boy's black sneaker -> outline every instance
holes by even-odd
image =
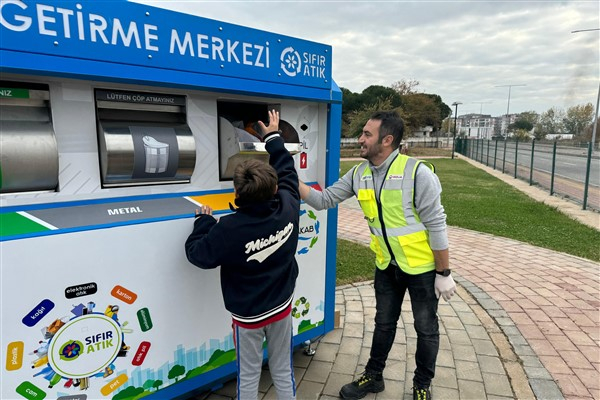
[[[384,390],[385,386],[382,374],[372,373],[365,371],[361,377],[354,381],[342,387],[339,393],[340,397],[344,399],[360,399],[364,397],[369,393],[377,393]]]
[[[432,398],[430,388],[417,388],[413,387],[413,400],[432,400]]]

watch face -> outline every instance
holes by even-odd
[[[449,276],[451,274],[451,270],[450,269],[446,269],[442,271],[441,272],[436,270],[436,273],[445,277]]]

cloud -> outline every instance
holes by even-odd
[[[600,28],[599,1],[327,1],[163,1],[137,0],[146,4],[331,45],[333,49],[333,78],[339,86],[358,93],[370,85],[389,86],[400,79],[417,79],[423,91],[440,95],[446,104],[461,100],[460,112],[483,112],[497,116],[505,113],[508,105],[508,88],[497,85],[522,84],[527,86],[511,87],[510,112],[534,110],[541,113],[554,106],[564,108],[578,104],[595,103],[598,92],[600,31],[570,33],[575,30]]]

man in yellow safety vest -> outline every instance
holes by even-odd
[[[439,331],[437,314],[438,300],[441,295],[447,302],[457,289],[449,268],[449,259],[446,217],[441,201],[441,185],[430,163],[400,154],[399,149],[404,130],[403,121],[396,112],[375,112],[367,122],[359,139],[361,157],[367,160],[351,169],[335,183],[322,191],[316,190],[300,182],[300,193],[303,200],[317,210],[330,208],[355,195],[365,215],[371,238],[370,247],[375,254],[376,265],[374,283],[376,299],[375,328],[369,361],[362,376],[341,388],[340,397],[347,399],[356,399],[385,390],[383,372],[387,358],[393,344],[404,295],[409,292],[417,337],[416,366],[413,381],[413,399],[418,400],[431,400],[430,385],[435,373],[435,367],[439,346]]]

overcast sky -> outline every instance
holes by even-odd
[[[599,1],[298,1],[165,1],[135,0],[154,6],[330,45],[333,49],[333,78],[339,86],[358,93],[370,85],[390,86],[400,79],[420,81],[419,92],[439,94],[447,105],[459,100],[458,114],[482,112],[494,116],[511,113],[533,110],[540,113],[554,107],[565,109],[574,105],[592,103],[595,108],[600,78],[599,61],[600,31],[571,32],[577,30],[600,29]],[[512,87],[508,103],[509,88],[499,85],[527,85]]]

